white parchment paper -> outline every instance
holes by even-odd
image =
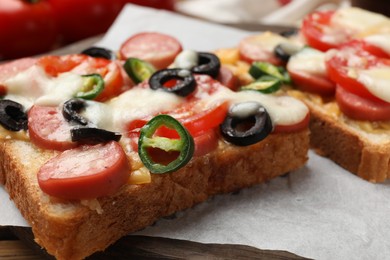
[[[174,219],[162,219],[152,226],[136,234],[175,238],[210,243],[229,243],[250,245],[263,249],[287,250],[302,256],[318,259],[390,259],[390,181],[383,184],[373,184],[365,181],[342,169],[330,161],[310,152],[308,163],[301,169],[291,173],[286,177],[277,178],[265,184],[243,190],[237,194],[219,195],[191,209],[178,213]],[[167,12],[129,5],[121,14],[112,28],[98,45],[117,50],[121,43],[133,33],[141,31],[157,31],[167,33],[176,37],[181,41],[185,49],[204,50],[213,50],[217,48],[235,46],[247,32],[236,30],[186,18]],[[0,225],[29,226],[10,200],[4,188],[0,186]]]

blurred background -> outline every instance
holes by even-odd
[[[360,6],[367,9],[386,13],[390,12],[390,6],[386,1],[364,0],[0,0],[0,60],[7,60],[44,53],[93,36],[104,34],[111,25],[125,4],[135,4],[174,12],[214,22],[237,26],[241,28],[261,28],[260,25],[298,26],[302,17],[309,12],[318,9],[333,9],[350,5]]]

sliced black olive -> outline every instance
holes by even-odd
[[[69,121],[72,121],[84,126],[88,124],[88,121],[84,117],[80,115],[80,111],[84,108],[85,108],[87,104],[86,104],[85,100],[78,98],[74,98],[69,100],[64,103],[62,112],[65,119]]]
[[[115,60],[116,58],[115,53],[110,50],[105,48],[97,47],[91,47],[82,51],[81,54],[84,54],[93,57],[102,58],[110,60]]]
[[[8,130],[12,131],[27,130],[28,126],[27,122],[27,115],[25,111],[24,112],[24,107],[20,104],[11,100],[0,100],[0,124],[5,128]]]
[[[279,35],[280,35],[287,38],[294,36],[298,34],[299,30],[298,28],[292,28],[292,29],[280,32]]]
[[[76,127],[72,129],[71,130],[71,138],[73,142],[78,142],[86,144],[93,144],[104,143],[110,141],[119,141],[121,137],[121,134],[109,131],[102,129],[91,127]]]
[[[295,54],[301,50],[301,47],[297,45],[290,43],[282,43],[280,44],[279,44],[275,47],[274,52],[275,56],[279,58],[281,60],[287,62],[290,58],[291,56]]]
[[[236,145],[241,146],[246,146],[254,144],[264,139],[272,132],[273,128],[271,119],[267,111],[263,106],[256,102],[246,102],[233,105],[229,110],[228,114],[224,121],[220,127],[222,135],[227,141]]]
[[[195,90],[196,86],[196,82],[194,77],[189,70],[182,69],[178,69],[169,69],[161,70],[156,72],[150,77],[149,82],[150,88],[155,90],[162,89],[168,92],[171,92],[184,97],[189,95]],[[163,85],[173,79],[177,79],[176,85],[167,87]]]
[[[219,58],[215,55],[211,53],[199,52],[198,55],[198,65],[192,68],[192,72],[199,74],[205,74],[209,75],[214,78],[218,76],[220,68],[220,62]]]

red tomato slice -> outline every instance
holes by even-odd
[[[20,72],[25,70],[32,66],[36,63],[37,59],[33,58],[22,58],[13,61],[1,64],[0,65],[0,84],[19,73]]]
[[[168,35],[155,32],[142,32],[134,35],[125,41],[120,48],[120,55],[122,59],[126,59],[132,57],[138,58],[146,61],[151,63],[156,69],[162,69],[168,67],[172,63],[178,54],[182,51],[182,47],[180,42],[176,39]]]
[[[289,74],[295,86],[301,90],[308,92],[315,93],[323,96],[327,96],[334,95],[335,91],[335,84],[327,78],[317,75],[311,75],[311,74],[299,71],[295,71],[289,70]]]
[[[338,86],[336,90],[336,100],[341,110],[344,114],[350,118],[358,120],[379,121],[390,120],[390,103],[382,101],[375,101],[368,99],[363,98],[350,92],[346,90],[342,87]]]
[[[168,113],[179,121],[185,126],[192,136],[197,136],[201,133],[210,129],[212,129],[220,125],[226,117],[228,109],[228,102],[218,104],[212,108],[205,110],[200,102],[198,104],[188,103],[175,110]]]
[[[113,97],[117,96],[126,90],[128,87],[124,85],[124,81],[123,76],[121,69],[117,63],[115,62],[108,62],[107,64],[101,67],[96,67],[96,72],[100,74],[103,78],[105,82],[105,86],[103,91],[98,96],[96,99],[98,101],[105,101]]]
[[[284,63],[280,59],[275,56],[273,50],[275,48],[271,47],[271,48],[264,42],[262,37],[258,35],[252,35],[243,39],[239,44],[239,53],[241,59],[250,63],[257,61],[261,61],[268,62],[275,65],[281,65]]]
[[[206,96],[211,95],[219,89],[222,88],[226,88],[226,86],[222,85],[220,81],[215,80],[209,76],[207,75],[194,75],[197,85],[195,91],[185,98],[190,102],[193,101],[197,101],[202,99]]]
[[[334,16],[335,11],[326,11],[324,12],[318,11],[310,14],[305,17],[303,21],[301,31],[307,42],[310,46],[314,48],[322,51],[326,51],[332,48],[336,48],[341,44],[349,40],[350,36],[348,35],[347,31],[342,28],[338,28],[331,25],[331,21],[333,14]]]
[[[308,127],[310,119],[310,114],[308,113],[304,119],[302,121],[292,125],[276,125],[274,128],[273,133],[286,133],[297,132],[305,129]]]
[[[59,74],[64,72],[68,72],[83,62],[88,59],[88,56],[80,54],[70,54],[72,55],[56,56],[52,55],[46,56],[41,57],[37,62],[37,64],[45,69],[46,73],[54,77],[55,77]]]
[[[345,48],[350,46],[357,50],[361,50],[362,51],[361,53],[367,52],[368,53],[377,57],[382,58],[389,59],[390,57],[390,55],[384,50],[379,47],[365,41],[361,39],[355,39],[343,45],[341,48]]]
[[[62,113],[60,109],[56,107],[51,107],[39,106],[35,105],[28,111],[28,126],[29,134],[31,142],[41,148],[48,149],[60,150],[64,150],[76,147],[77,143],[71,141],[70,130],[71,128],[69,124],[62,115]]]
[[[103,101],[116,96],[126,90],[126,85],[125,87],[121,69],[118,63],[102,58],[96,58],[80,54],[71,54],[73,55],[55,56],[46,56],[39,59],[37,63],[44,68],[49,75],[56,77],[58,74],[71,71],[81,75],[97,73],[101,75],[105,82],[105,88],[95,100]]]
[[[380,99],[369,92],[363,84],[359,82],[356,78],[351,77],[349,73],[351,69],[367,69],[379,66],[386,65],[390,65],[390,60],[378,58],[363,50],[354,48],[355,47],[346,45],[342,47],[339,51],[335,52],[331,57],[326,60],[326,65],[329,78],[336,83],[345,89],[354,94],[374,101],[381,101]]]
[[[52,196],[65,199],[90,199],[110,195],[118,191],[118,189],[126,183],[128,179],[130,169],[128,160],[122,148],[117,142],[112,141],[105,144],[100,144],[92,146],[81,146],[74,149],[68,150],[51,159],[42,166],[38,173],[38,181],[39,185],[44,192]]]

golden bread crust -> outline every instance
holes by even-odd
[[[384,181],[390,177],[390,142],[377,142],[369,137],[364,131],[353,127],[347,123],[339,120],[322,109],[319,104],[316,104],[307,100],[303,100],[309,107],[311,111],[310,132],[311,130],[311,147],[319,154],[332,160],[347,170],[368,181],[375,183]]]
[[[125,185],[114,195],[97,199],[103,211],[101,214],[84,206],[79,202],[61,202],[51,199],[40,190],[36,178],[36,174],[41,165],[55,153],[39,150],[27,142],[14,140],[3,142],[0,147],[1,178],[10,195],[23,215],[31,225],[37,242],[58,259],[81,259],[97,251],[102,251],[121,237],[150,225],[160,218],[191,207],[207,199],[214,194],[230,192],[261,183],[301,167],[307,160],[307,153],[309,146],[309,133],[307,129],[296,133],[280,134],[272,134],[257,144],[245,147],[238,147],[227,144],[221,141],[217,150],[205,156],[193,158],[187,166],[174,173],[159,175],[152,175],[152,183],[140,185]],[[28,151],[21,152],[21,148]]]

